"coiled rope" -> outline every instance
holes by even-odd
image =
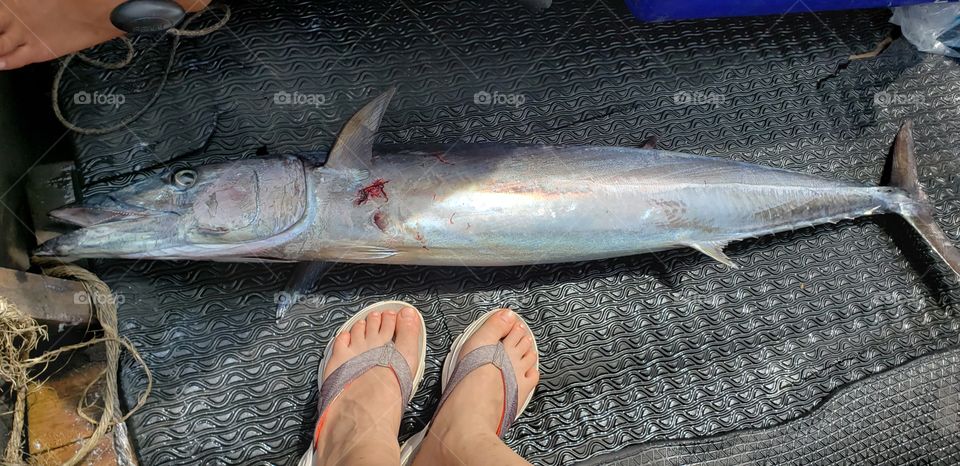
[[[160,82],[150,99],[136,112],[117,123],[102,127],[81,127],[67,120],[62,113],[59,101],[59,93],[63,75],[67,68],[74,58],[78,58],[88,64],[105,69],[114,70],[123,68],[131,63],[134,55],[133,45],[130,39],[124,36],[120,37],[127,49],[125,57],[118,62],[112,63],[88,57],[79,52],[68,55],[61,63],[55,75],[52,87],[52,108],[57,119],[67,128],[78,133],[88,135],[100,135],[110,133],[124,128],[141,117],[150,109],[160,96],[171,72],[181,37],[199,37],[207,35],[221,29],[229,20],[231,16],[231,11],[228,5],[210,5],[205,9],[191,15],[186,18],[180,28],[171,28],[165,32],[173,37],[173,41],[165,68]],[[187,29],[188,25],[205,12],[212,12],[215,8],[223,12],[215,24],[207,27],[193,30]]]
[[[152,374],[136,348],[129,340],[118,333],[116,301],[108,286],[94,274],[76,265],[61,264],[43,267],[43,273],[49,276],[80,281],[89,295],[89,299],[103,332],[103,337],[55,349],[35,357],[30,357],[30,352],[36,348],[40,341],[47,338],[46,329],[29,316],[25,315],[9,300],[0,295],[0,324],[1,344],[0,377],[9,382],[16,394],[13,424],[4,457],[4,464],[22,464],[21,446],[27,393],[37,385],[31,373],[40,365],[40,372],[63,353],[102,343],[106,346],[106,368],[84,389],[77,407],[78,416],[97,426],[92,435],[84,441],[80,449],[64,464],[72,466],[78,464],[95,449],[105,435],[116,425],[122,423],[145,404],[153,383]],[[143,370],[147,380],[146,388],[139,394],[136,404],[123,416],[118,412],[119,396],[117,385],[118,364],[121,347],[125,349]],[[103,403],[100,419],[94,419],[86,413],[92,406],[86,403],[88,391],[103,378],[105,382],[102,395]]]

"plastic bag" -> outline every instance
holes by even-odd
[[[894,8],[894,13],[889,22],[900,26],[905,38],[921,51],[960,58],[960,3],[930,3]]]

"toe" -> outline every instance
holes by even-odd
[[[527,336],[527,332],[522,322],[516,321],[509,333],[503,340],[504,347],[508,349],[514,349],[522,342],[525,336]],[[517,355],[522,355],[525,350],[520,350]]]
[[[351,336],[349,332],[343,332],[336,336],[333,342],[333,350],[331,356],[331,358],[324,367],[324,371],[322,375],[324,379],[329,376],[332,372],[344,362],[350,353],[349,344],[350,346]]]
[[[476,336],[483,340],[483,344],[490,344],[500,340],[509,334],[517,320],[515,313],[509,309],[501,309],[485,321],[483,325],[477,331]]]
[[[533,346],[534,345],[533,338],[528,331],[524,330],[524,334],[517,343],[515,347],[516,353],[523,355],[529,352],[532,352]]]
[[[419,359],[420,332],[421,328],[419,320],[419,315],[413,308],[403,308],[399,314],[396,326],[396,345],[401,354],[405,357],[411,369],[415,374],[418,369]]]
[[[516,314],[511,309],[500,309],[484,321],[480,328],[464,343],[460,353],[460,359],[473,350],[482,346],[495,344],[508,336],[518,322]],[[505,347],[512,348],[509,344],[505,342]]]
[[[397,321],[397,313],[394,311],[384,312],[380,326],[380,334],[384,341],[394,339]]]
[[[36,55],[31,51],[31,47],[28,45],[24,45],[17,48],[10,53],[5,55],[0,55],[0,70],[7,70],[19,68],[36,62]]]
[[[366,320],[360,320],[354,324],[350,331],[351,337],[350,346],[356,346],[361,345],[365,343]]]
[[[343,332],[336,336],[334,343],[334,351],[346,350],[349,347],[351,339],[351,334],[348,332]]]
[[[4,33],[0,34],[0,57],[11,54],[14,51],[24,45],[24,41],[20,40],[20,36],[9,31]]]
[[[536,366],[537,358],[537,354],[533,351],[529,351],[520,358],[518,363],[517,372],[522,374],[527,372],[528,369]]]
[[[374,343],[378,343],[382,316],[380,312],[373,312],[366,316],[366,320],[365,338],[374,342]]]
[[[14,20],[12,15],[7,13],[0,10],[0,32],[4,32],[10,29],[11,25],[12,25]]]
[[[524,391],[527,392],[535,388],[539,382],[540,377],[540,373],[535,365],[528,369],[523,373],[524,381],[523,379]]]
[[[521,399],[525,399],[528,395],[536,386],[539,381],[539,371],[537,367],[537,356],[534,351],[530,351],[521,358],[518,365],[515,369],[518,376],[518,387]]]

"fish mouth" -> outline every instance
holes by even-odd
[[[87,227],[134,218],[140,218],[163,214],[161,212],[151,210],[121,202],[112,196],[106,195],[92,199],[85,203],[68,204],[48,212],[49,217],[60,222],[81,227]]]
[[[169,230],[165,226],[174,223],[177,213],[149,209],[125,203],[109,195],[94,196],[83,203],[69,204],[51,211],[48,215],[55,220],[81,228],[49,240],[40,245],[33,253],[37,256],[74,258],[107,257],[135,257],[156,248],[170,239]]]

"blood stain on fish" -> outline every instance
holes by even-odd
[[[386,214],[378,210],[373,213],[373,224],[377,226],[382,232],[387,233],[387,214]]]
[[[385,184],[389,182],[389,180],[385,180],[381,178],[377,178],[374,182],[367,186],[360,189],[354,202],[356,206],[362,205],[372,198],[383,198],[385,202],[389,200],[387,193],[385,191]]]
[[[447,161],[444,157],[444,153],[436,152],[437,153],[433,153],[433,156],[437,158],[441,163],[449,165],[454,165],[454,163]]]
[[[423,235],[418,231],[417,231],[415,235],[415,240],[421,243],[421,247],[424,249],[429,250],[429,249],[426,244],[426,241]]]
[[[377,210],[373,216],[373,222],[382,232],[386,232],[386,215],[379,210]]]

